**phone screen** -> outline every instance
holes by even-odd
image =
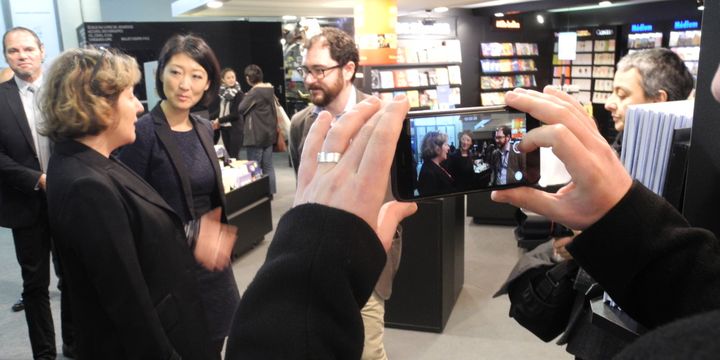
[[[421,199],[457,195],[473,192],[537,184],[540,175],[539,152],[523,153],[519,151],[518,145],[528,131],[538,126],[538,122],[527,114],[505,106],[488,106],[471,108],[410,112],[406,118],[397,146],[392,173],[392,184],[394,195],[398,200],[412,201]]]

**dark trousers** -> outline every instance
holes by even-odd
[[[221,134],[224,145],[230,156],[239,160],[240,156],[241,145],[243,142],[243,134],[242,129],[235,125],[229,127],[221,126],[220,129]]]
[[[17,259],[20,266],[23,280],[23,291],[22,295],[25,308],[25,313],[33,356],[36,359],[54,359],[56,355],[55,333],[49,298],[50,268],[50,256],[52,249],[51,238],[46,214],[42,214],[39,221],[35,225],[28,227],[12,229]],[[64,342],[70,346],[73,342],[73,336],[70,307],[67,299],[69,295],[67,291],[62,291],[63,284],[59,260],[55,264],[55,270],[60,280],[58,287],[61,291],[61,316]]]

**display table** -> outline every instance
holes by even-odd
[[[436,332],[442,332],[458,297],[464,282],[464,197],[456,197],[418,202],[418,212],[402,222],[403,230],[402,255],[399,269],[394,281],[392,296],[386,303],[385,323],[387,327]]]
[[[517,208],[511,205],[492,201],[490,197],[491,191],[467,194],[467,216],[473,218],[473,222],[477,224],[498,225],[517,225],[515,214]]]
[[[238,227],[238,237],[235,243],[232,254],[232,260],[236,259],[262,241],[265,235],[272,231],[272,222],[271,199],[269,180],[268,176],[262,176],[261,178],[254,181],[241,187],[226,193],[226,212],[229,224],[233,225]]]

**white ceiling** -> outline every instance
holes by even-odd
[[[310,17],[352,17],[355,1],[351,0],[224,0],[224,7],[217,9],[210,9],[205,6],[206,0],[177,0],[172,3],[173,11],[173,16],[231,17],[280,17],[284,15],[292,15]],[[398,0],[398,11],[400,15],[420,12],[440,6],[445,6],[451,8],[471,8],[537,1],[540,0]]]

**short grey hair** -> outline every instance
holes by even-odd
[[[635,68],[641,76],[641,85],[643,89],[645,97],[649,99],[656,99],[660,94],[660,90],[664,90],[667,94],[667,101],[686,100],[694,87],[694,79],[685,64],[679,56],[671,50],[664,48],[656,48],[634,52],[623,57],[619,62],[617,66],[617,71],[625,72]]]
[[[429,160],[435,158],[437,155],[437,150],[441,148],[448,140],[448,135],[444,133],[435,131],[427,132],[422,141],[421,150],[421,155],[423,160]]]

